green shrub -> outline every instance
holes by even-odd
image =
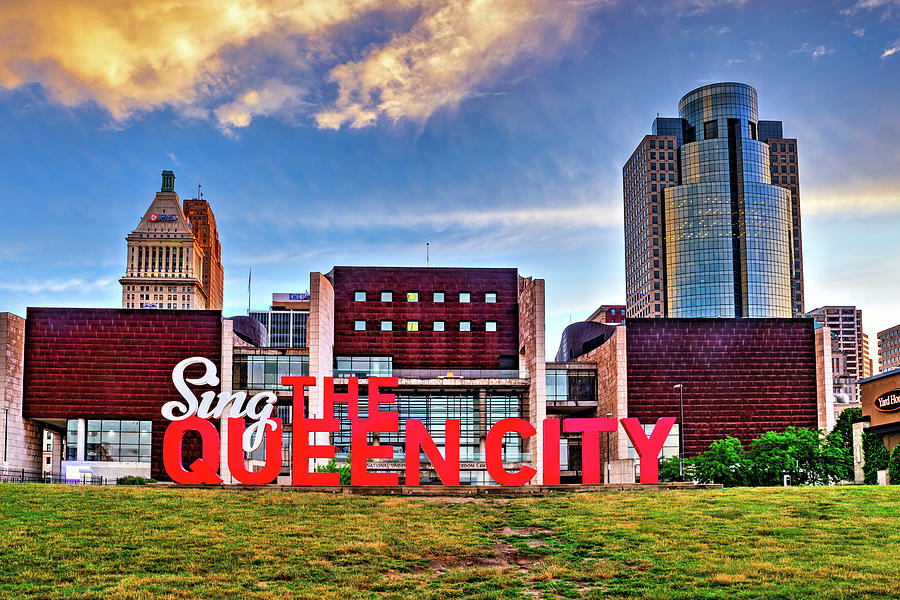
[[[149,483],[156,483],[156,480],[148,478],[137,476],[125,476],[117,479],[117,485],[145,485]]]
[[[338,473],[340,477],[340,485],[345,486],[351,485],[351,476],[350,457],[348,453],[347,459],[345,464],[337,464],[336,460],[332,459],[325,465],[318,466],[316,470],[318,472],[329,472]]]
[[[672,456],[667,459],[661,460],[659,466],[659,480],[662,482],[675,482],[684,481],[691,478],[688,470],[689,462],[685,461],[685,476],[681,475],[681,461],[679,456]]]
[[[889,478],[892,485],[900,485],[900,445],[894,447],[894,448],[890,455],[888,467]]]
[[[841,479],[851,481],[854,479],[852,456],[853,456],[853,436],[852,432],[853,424],[862,421],[863,418],[861,408],[856,407],[843,410],[837,419],[835,425],[830,433],[828,437],[836,444],[843,448],[851,458],[846,471],[842,474]]]
[[[827,484],[841,480],[852,466],[851,453],[842,446],[842,440],[839,436],[829,437],[819,430],[790,427],[782,432],[768,432],[754,439],[751,443],[748,453],[749,462],[753,465],[752,483],[764,486],[782,485],[784,476],[789,474],[792,484]]]

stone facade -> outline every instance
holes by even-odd
[[[306,411],[308,418],[324,418],[324,403],[323,394],[319,386],[324,378],[333,376],[335,332],[335,292],[330,280],[320,272],[312,272],[310,276],[310,309],[307,338],[309,350],[309,374],[315,378],[318,385],[308,388]],[[326,432],[316,432],[311,434],[311,443],[318,445],[328,445],[330,435]],[[328,461],[322,459],[310,459],[310,470],[314,470],[318,463],[324,464]]]
[[[42,432],[39,425],[23,417],[23,386],[24,364],[25,320],[11,313],[0,313],[0,426],[3,430],[1,463],[3,473],[11,473],[24,471],[38,475],[42,469]]]
[[[518,311],[519,329],[520,369],[527,369],[530,378],[528,400],[528,419],[536,428],[538,434],[526,441],[532,465],[538,472],[531,483],[536,484],[543,484],[543,433],[542,424],[546,416],[546,363],[545,332],[545,283],[543,279],[520,278],[519,283]]]

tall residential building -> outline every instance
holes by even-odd
[[[824,306],[808,312],[807,316],[813,317],[819,324],[828,327],[834,340],[832,352],[833,362],[833,378],[837,401],[858,402],[858,395],[855,382],[862,378],[865,371],[864,364],[868,359],[864,346],[862,327],[862,311],[853,306]],[[844,360],[839,360],[842,354]]]
[[[900,324],[882,331],[877,334],[879,373],[883,373],[895,369],[900,368]]]
[[[863,332],[862,337],[861,359],[860,372],[860,379],[868,378],[875,374],[874,367],[874,361],[871,356],[869,342],[869,338],[867,334]]]
[[[183,200],[183,212],[188,219],[193,233],[204,253],[204,259],[202,269],[202,286],[206,290],[208,299],[206,308],[219,310],[223,308],[224,275],[221,260],[221,245],[218,238],[215,217],[208,202],[202,196],[202,191],[197,198]]]
[[[625,219],[627,317],[786,317],[803,315],[803,291],[798,178],[796,166],[796,140],[783,139],[780,121],[758,121],[757,94],[752,86],[736,83],[719,83],[698,88],[681,98],[678,118],[655,118],[651,135],[645,136],[623,168]],[[783,181],[780,173],[783,156],[786,168]]]
[[[175,174],[171,171],[162,171],[162,185],[137,227],[126,237],[127,243],[126,272],[120,280],[122,287],[122,308],[181,309],[207,309],[210,304],[209,291],[203,284],[204,263],[207,259],[202,245],[193,232],[174,188]],[[221,264],[217,268],[221,274]]]

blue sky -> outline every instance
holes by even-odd
[[[547,281],[547,347],[551,356],[567,323],[586,317],[598,304],[624,301],[621,167],[657,115],[676,116],[678,98],[695,87],[715,81],[743,81],[758,88],[761,119],[778,119],[798,142],[807,305],[854,304],[863,309],[864,329],[872,336],[900,320],[900,252],[900,0],[822,1],[713,0],[560,2],[548,0],[405,0],[390,4],[359,0],[340,4],[315,0],[290,6],[269,2],[153,3],[62,3],[58,11],[13,1],[0,6],[0,31],[8,42],[0,52],[0,168],[4,217],[0,222],[0,309],[23,314],[26,306],[118,306],[126,240],[159,187],[161,169],[174,169],[179,196],[192,197],[200,183],[215,212],[223,249],[226,315],[246,312],[248,269],[253,268],[253,308],[266,308],[272,292],[307,290],[309,273],[341,264],[423,265],[428,241],[434,266],[510,266]]]

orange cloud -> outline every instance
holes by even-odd
[[[38,82],[55,101],[72,106],[93,102],[105,108],[119,122],[137,113],[170,107],[188,116],[213,118],[225,129],[245,127],[258,115],[313,115],[319,127],[366,126],[382,116],[423,120],[442,107],[455,105],[522,57],[544,56],[570,37],[579,17],[594,2],[546,0],[309,0],[294,2],[282,0],[60,0],[5,0],[0,6],[0,86],[9,89]],[[359,61],[340,58],[359,55],[358,48],[348,47],[348,31],[381,13],[411,14],[410,25],[369,46]],[[323,102],[330,81],[337,84],[337,100]]]

